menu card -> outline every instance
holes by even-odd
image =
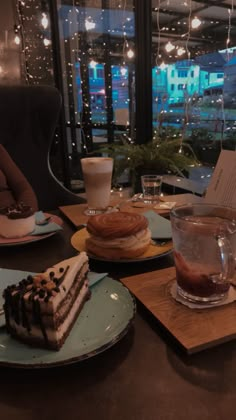
[[[229,206],[236,208],[236,151],[222,150],[219,157],[207,190],[205,198],[205,202],[209,203],[222,205]]]

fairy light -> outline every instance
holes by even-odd
[[[186,51],[183,47],[178,47],[177,50],[177,54],[178,56],[182,56]]]
[[[175,47],[169,40],[165,47],[166,51],[169,52],[173,51],[175,48]]]
[[[44,37],[43,42],[46,48],[47,47],[51,44],[51,41],[49,39],[45,38]]]
[[[121,67],[120,72],[122,76],[125,76],[127,73],[127,68],[123,67]]]
[[[87,31],[94,29],[96,26],[95,21],[94,23],[91,17],[90,17],[86,19],[85,22],[85,27]]]
[[[228,62],[230,58],[229,53],[229,48],[231,40],[230,38],[231,36],[232,23],[231,22],[231,17],[234,10],[234,0],[231,0],[231,9],[228,9],[228,30],[226,42],[227,58],[227,60]]]
[[[160,19],[160,0],[158,0],[158,4],[156,8],[155,7],[156,15],[156,19],[158,35],[157,44],[156,61],[156,65],[157,67],[159,63],[160,53],[161,36]]]
[[[17,0],[16,7],[16,21],[19,22],[16,35],[20,38],[19,46],[21,44],[21,57],[22,73],[24,74],[26,83],[31,84],[38,84],[42,83],[49,84],[53,84],[53,61],[50,36],[50,23],[47,10],[48,8],[48,3],[44,0],[29,0],[27,1]],[[16,38],[14,42],[18,42]]]
[[[188,47],[189,41],[191,34],[191,26],[192,10],[192,0],[189,0],[189,7],[188,24],[188,29],[187,34],[186,41],[185,45],[188,59],[190,60],[190,52]],[[184,54],[185,51],[181,54],[177,52],[178,55],[180,55]],[[181,49],[180,47],[180,51],[182,51]]]
[[[122,20],[123,38],[123,56],[122,54],[123,60],[122,65],[125,66],[126,64],[126,57],[128,57],[127,50],[128,52],[129,46],[127,39],[126,24],[126,0],[124,0],[124,3],[122,16]]]
[[[130,59],[132,59],[134,56],[135,55],[133,50],[130,48],[129,48],[127,52],[127,57]]]
[[[14,41],[16,45],[20,45],[21,40],[20,36],[16,33],[14,40]]]
[[[47,13],[42,13],[42,16],[41,23],[44,29],[47,29],[49,24],[48,18],[46,14]]]
[[[200,27],[199,26],[203,23],[202,22],[199,18],[195,16],[192,20],[191,23],[191,25],[192,29],[196,29]]]
[[[167,68],[167,64],[164,63],[164,61],[159,65],[161,66],[159,66],[161,70],[163,70]]]
[[[20,45],[21,41],[21,39],[19,35],[20,25],[14,25],[14,32],[15,34],[14,41],[16,45]]]
[[[95,60],[91,60],[89,64],[90,68],[91,68],[95,69],[98,64]]]

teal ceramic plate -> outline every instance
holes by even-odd
[[[5,328],[0,329],[0,365],[5,366],[23,368],[45,368],[59,366],[78,362],[96,355],[104,351],[112,346],[126,334],[134,318],[136,309],[135,302],[128,290],[119,282],[106,276],[102,281],[93,286],[91,299],[86,303],[69,336],[60,351],[54,351],[32,348],[13,339],[7,334]]]

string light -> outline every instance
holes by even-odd
[[[20,45],[21,39],[19,35],[19,33],[20,25],[14,25],[14,30],[15,34],[14,41],[16,45]]]
[[[157,44],[156,61],[156,66],[158,66],[159,62],[160,54],[161,36],[160,19],[160,0],[158,0],[158,6],[159,7],[155,8],[156,14],[156,18],[158,34]]]
[[[160,67],[161,70],[163,70],[167,68],[167,64],[166,64],[163,62],[162,62],[159,67]]]
[[[192,9],[192,0],[189,0],[189,7],[188,24],[188,30],[187,34],[186,41],[185,45],[187,54],[188,60],[190,60],[190,52],[188,46],[190,38],[191,32],[191,27]],[[180,48],[180,49],[179,53],[177,50],[177,54],[180,55],[184,54],[185,51],[184,50]]]
[[[14,39],[14,41],[16,45],[20,45],[21,40],[19,36],[20,35],[16,35]]]
[[[47,47],[51,44],[51,41],[49,39],[45,38],[44,37],[43,42],[46,48]]]
[[[42,83],[51,85],[54,79],[53,72],[53,60],[52,51],[50,47],[51,43],[50,36],[50,24],[48,16],[48,3],[44,0],[29,0],[27,1],[17,0],[16,7],[17,12],[16,21],[19,22],[16,26],[17,30],[16,37],[17,35],[20,39],[22,64],[22,73],[24,74],[26,83],[31,84],[38,84]],[[19,42],[17,38],[15,42]]]
[[[201,21],[198,17],[197,18],[196,16],[192,19],[191,24],[192,29],[196,29],[200,26],[202,22]]]
[[[129,48],[127,52],[127,57],[130,59],[132,59],[134,56],[135,55],[133,50],[130,48]]]
[[[231,16],[233,12],[234,8],[234,0],[231,0],[231,9],[228,9],[228,32],[226,42],[227,57],[227,61],[229,61],[230,57],[229,58],[229,53],[228,49],[230,44],[231,28],[232,27],[231,22]]]
[[[42,16],[41,23],[44,29],[47,29],[49,24],[48,18],[46,14],[44,13],[42,13]]]
[[[123,67],[121,67],[120,71],[122,76],[125,76],[127,73],[127,68]]]
[[[95,60],[94,60],[91,60],[89,64],[90,67],[94,69],[94,67],[95,69],[98,64]]]
[[[87,31],[94,29],[96,26],[95,22],[93,22],[91,18],[92,17],[88,18],[85,20],[85,27]]]
[[[186,51],[183,47],[178,47],[177,50],[177,54],[178,56],[182,56]]]
[[[175,47],[169,40],[165,47],[166,51],[169,52],[170,52],[175,49]]]

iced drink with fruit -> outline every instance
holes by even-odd
[[[234,219],[235,210],[222,207],[204,204],[194,204],[174,208],[171,212],[171,220],[174,251],[174,259],[176,271],[177,290],[182,297],[192,302],[215,303],[219,302],[227,296],[231,281],[234,276],[235,270],[235,247],[236,223]]]

